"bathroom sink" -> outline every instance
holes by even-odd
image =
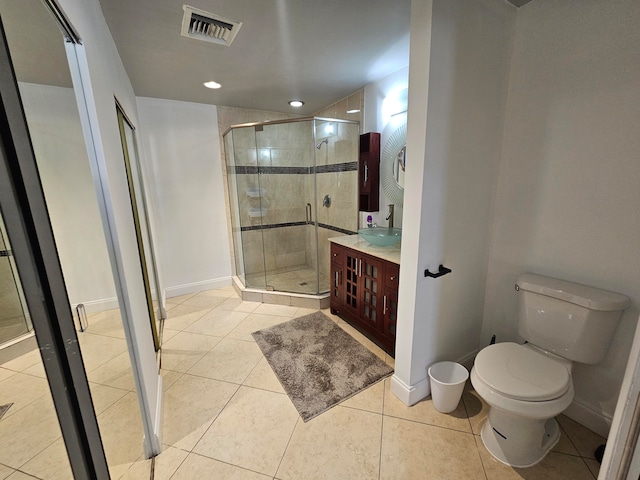
[[[377,246],[389,246],[397,244],[401,241],[401,229],[375,226],[376,227],[365,228],[358,230],[358,234],[368,242]]]

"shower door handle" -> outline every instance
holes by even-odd
[[[307,203],[306,206],[306,220],[307,222],[311,222],[312,221],[311,217],[312,207],[310,203]]]

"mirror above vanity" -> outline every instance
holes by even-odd
[[[392,130],[385,142],[381,155],[381,162],[380,171],[382,187],[388,199],[394,204],[399,206],[403,206],[405,172],[406,162],[406,113],[403,113],[401,118],[397,118],[393,125],[391,126]]]
[[[394,179],[399,187],[404,191],[404,182],[406,159],[406,143],[400,150],[397,155],[397,159],[393,162],[393,175]]]

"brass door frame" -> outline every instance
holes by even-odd
[[[144,198],[144,191],[137,192],[135,185],[132,167],[132,161],[130,157],[126,132],[127,127],[131,129],[133,140],[132,148],[137,158],[133,159],[139,178],[142,182],[137,146],[134,135],[135,128],[116,99],[116,109],[124,161],[135,228],[142,274],[143,278],[148,310],[151,322],[151,326],[156,352],[160,350],[161,345],[159,332],[157,327],[148,269],[144,238],[139,213],[141,208],[146,221],[150,254],[156,287],[157,296],[161,294],[158,283],[158,277],[150,231],[148,211]],[[141,201],[139,203],[137,194],[140,195]]]

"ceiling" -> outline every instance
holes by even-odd
[[[104,14],[136,95],[185,101],[309,115],[349,95],[355,91],[408,65],[409,49],[410,0],[99,0]],[[66,63],[60,32],[39,0],[0,0],[0,13],[6,28],[18,78],[22,81],[70,87],[68,70],[59,66]],[[184,37],[180,34],[184,1],[199,9],[244,23],[230,47]],[[223,85],[219,90],[206,89],[201,83],[213,79]],[[300,109],[291,108],[287,101],[300,98],[306,104]],[[24,29],[23,21],[26,17],[39,28]],[[520,6],[531,0],[508,0],[515,5]]]
[[[273,111],[310,114],[409,64],[409,40],[410,0],[103,0],[99,1],[122,60],[133,85],[136,95]],[[229,47],[180,36],[184,1],[193,7],[244,23]],[[206,89],[202,84],[210,79],[223,84],[219,90]],[[302,99],[306,104],[300,109],[294,109],[287,104],[291,99]]]

